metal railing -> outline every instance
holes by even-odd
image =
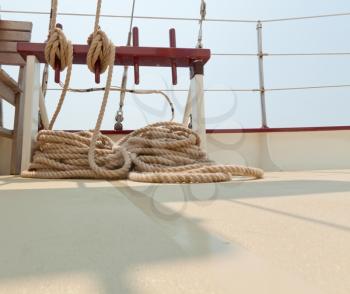
[[[238,23],[256,24],[257,36],[257,53],[239,53],[229,52],[227,53],[213,52],[211,56],[227,56],[238,57],[243,56],[258,57],[258,63],[259,88],[235,89],[221,88],[223,89],[204,89],[205,92],[260,92],[261,114],[262,121],[261,124],[263,128],[268,128],[268,123],[266,113],[265,93],[272,91],[312,90],[313,89],[340,88],[345,88],[350,87],[350,84],[320,85],[301,86],[295,87],[271,88],[265,88],[264,57],[270,57],[279,56],[283,57],[288,56],[345,56],[350,55],[350,52],[336,52],[286,53],[266,53],[263,49],[263,23],[269,23],[291,21],[317,19],[322,18],[345,17],[350,16],[350,12],[345,12],[343,13],[327,14],[307,16],[257,20],[247,19],[228,19],[206,18],[204,22],[215,22]],[[191,21],[199,22],[199,18],[177,17],[155,16],[150,16],[134,15],[134,19],[151,20]],[[51,12],[39,11],[30,11],[8,10],[0,9],[0,13],[21,14],[44,15],[49,15]],[[95,17],[95,14],[87,13],[80,13],[60,12],[59,15],[66,16]],[[112,18],[130,18],[130,15],[101,14],[101,17]],[[189,89],[161,89],[161,91],[168,92],[187,92]],[[59,88],[50,88],[47,90],[62,90]]]

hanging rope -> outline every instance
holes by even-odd
[[[39,110],[41,127],[45,129],[49,128],[49,123],[46,106],[45,103],[45,99],[47,91],[49,72],[49,64],[46,62],[43,69],[41,85],[41,90],[39,100]],[[56,19],[56,13],[55,15],[55,19],[53,23],[54,7],[57,12],[57,2],[55,6],[54,1],[56,0],[51,0],[51,8],[49,21],[48,34],[46,41],[46,43],[49,39],[50,37],[51,27],[52,29],[55,25]]]
[[[113,71],[115,56],[115,47],[111,40],[109,40],[107,36],[100,28],[99,23],[101,7],[101,0],[97,0],[97,5],[95,22],[93,34],[89,36],[88,43],[90,47],[87,56],[87,63],[90,70],[94,72],[97,60],[99,60],[101,67],[101,74],[108,68],[107,78],[103,98],[95,128],[89,143],[88,158],[88,162],[91,169],[96,173],[106,178],[118,178],[123,177],[130,167],[131,163],[127,156],[126,150],[118,147],[112,148],[116,158],[120,158],[119,154],[121,154],[124,161],[122,167],[115,169],[108,169],[107,167],[99,166],[95,160],[96,151],[96,145],[100,136],[99,132],[105,112],[111,86]]]
[[[96,63],[98,60],[100,63],[100,69],[101,73],[104,73],[109,65],[110,65],[111,57],[112,52],[114,56],[115,49],[113,43],[110,41],[105,32],[100,29],[99,24],[101,5],[101,0],[98,0],[97,3],[96,15],[95,20],[94,31],[89,37],[87,42],[89,46],[89,49],[87,55],[87,63],[88,67],[91,72],[95,73]]]
[[[52,118],[49,124],[48,129],[52,129],[52,128],[61,109],[69,86],[71,75],[72,66],[73,58],[73,47],[70,41],[68,41],[63,32],[61,28],[57,27],[56,28],[57,7],[57,0],[52,0],[50,27],[49,37],[45,47],[45,55],[46,61],[51,67],[55,69],[56,63],[56,59],[58,60],[61,72],[67,68],[67,71],[64,84],[63,89],[54,113]]]

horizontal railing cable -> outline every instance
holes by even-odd
[[[260,20],[261,24],[262,23],[280,22],[287,21],[303,20],[321,18],[325,18],[346,16],[350,16],[350,12],[342,12],[344,13],[324,14],[309,16],[291,17],[281,18]],[[134,16],[135,19],[161,20],[187,21],[199,21],[199,18],[182,17],[152,16]],[[214,18],[207,18],[203,21],[210,22],[220,22],[243,23],[257,23],[259,20],[245,19],[236,19]],[[14,10],[10,10],[0,9],[0,13],[24,14],[41,15],[49,15],[51,12],[41,11],[34,11]],[[61,12],[57,15],[66,16],[95,17],[95,14],[89,13],[77,13],[65,12]],[[130,15],[101,14],[100,17],[113,18],[130,18]]]
[[[350,87],[350,84],[339,84],[337,85],[324,85],[306,86],[292,87],[270,88],[260,89],[256,88],[250,89],[249,88],[245,89],[237,89],[223,88],[204,89],[205,92],[257,92],[266,91],[264,92],[271,91],[284,91],[301,90],[305,90],[333,88],[345,88]],[[166,92],[188,92],[188,89],[157,89],[157,91]],[[51,91],[59,91],[62,89],[60,88],[49,88],[46,90]],[[146,89],[138,89],[138,88],[134,90],[146,91],[150,91],[152,90]],[[91,92],[93,91],[88,91]]]
[[[350,84],[342,84],[338,85],[322,85],[298,87],[291,87],[277,88],[273,88],[265,89],[265,91],[283,91],[302,90],[308,90],[317,89],[336,88],[345,88],[350,87]]]
[[[313,53],[264,53],[265,56],[341,56],[350,55],[350,52],[317,52]]]
[[[270,19],[261,20],[261,22],[265,23],[274,22],[294,21],[297,20],[306,20],[310,19],[325,18],[337,17],[346,16],[350,16],[350,12],[343,12],[343,13],[325,14],[315,15],[309,16],[291,17],[282,18]]]
[[[197,21],[201,20],[198,18],[183,17],[151,16],[140,16],[142,15],[136,16],[136,15],[132,18],[136,19],[155,20],[163,20],[186,21]],[[26,14],[39,15],[49,15],[51,12],[39,11],[33,11],[13,10],[0,10],[0,13]],[[211,19],[207,18],[203,21],[214,22],[226,22],[249,23],[256,23],[256,21],[254,20],[227,19]],[[70,16],[91,17],[95,17],[95,14],[89,13],[75,13],[65,12],[61,12],[57,15],[66,16]],[[111,18],[124,18],[128,19],[131,17],[128,15],[123,15],[105,14],[101,14],[100,17]]]

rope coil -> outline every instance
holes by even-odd
[[[262,169],[231,165],[218,165],[208,159],[207,154],[199,148],[200,140],[198,135],[181,124],[173,122],[159,122],[135,131],[115,143],[108,137],[98,133],[94,141],[94,133],[88,132],[69,133],[61,131],[41,130],[37,137],[37,148],[28,171],[22,173],[22,177],[45,178],[98,178],[118,180],[125,179],[142,182],[163,183],[203,183],[229,181],[235,176],[245,176],[255,178],[260,178],[264,175]],[[93,153],[93,160],[90,159]]]

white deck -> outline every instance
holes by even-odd
[[[34,180],[8,176],[0,177],[0,293],[10,294],[15,293],[85,293],[151,293],[261,293],[349,294],[350,288],[350,170],[268,173],[265,179],[258,181],[197,185],[149,185],[127,182],[115,182],[80,180]]]

